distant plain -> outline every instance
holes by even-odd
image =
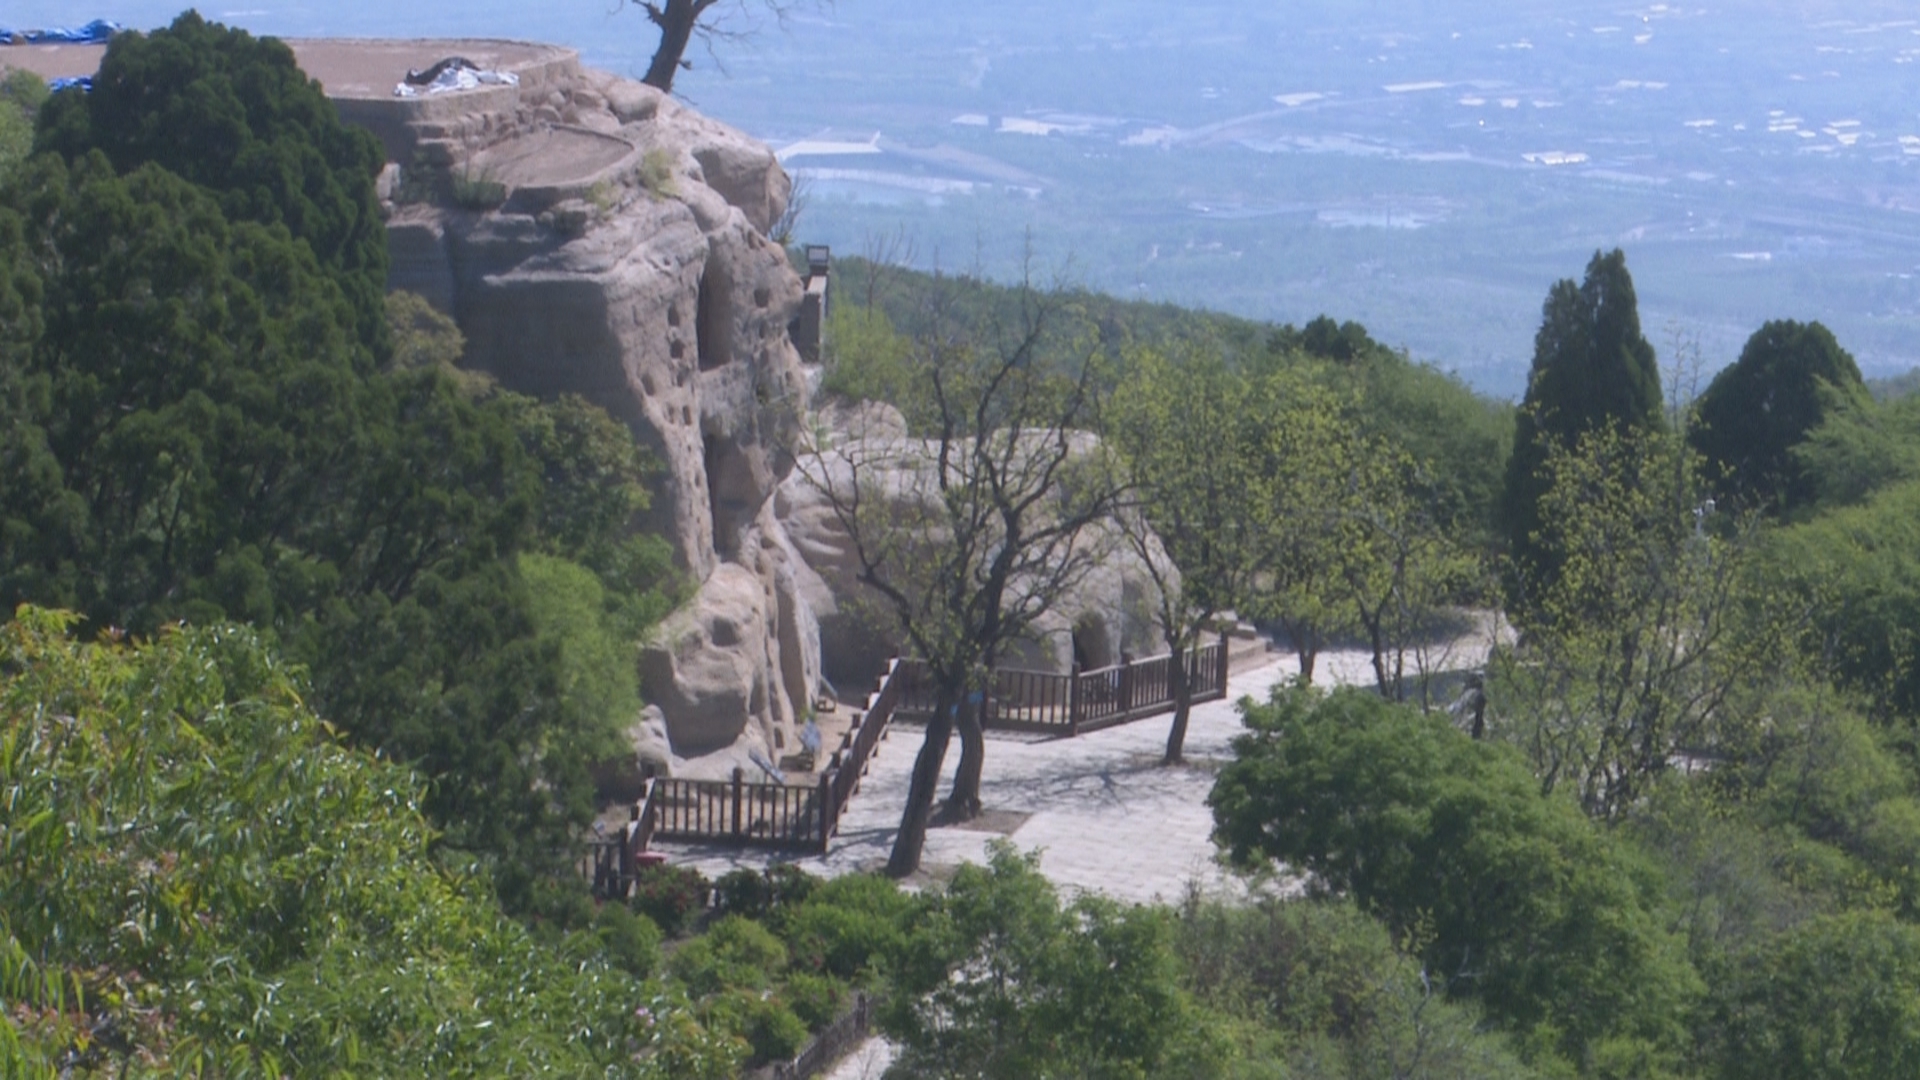
[[[1545,290],[1602,247],[1626,247],[1648,334],[1667,356],[1690,347],[1708,372],[1732,359],[1746,335],[1768,318],[1821,319],[1875,376],[1920,366],[1920,20],[1910,6],[1878,1],[1787,5],[1746,0],[1711,6],[1527,0],[1495,6],[1454,2],[1151,3],[1123,0],[1069,4],[840,0],[716,46],[718,63],[697,48],[678,88],[693,104],[782,148],[808,199],[796,236],[858,255],[903,236],[919,266],[1016,276],[1030,247],[1036,273],[1119,294],[1299,323],[1321,313],[1365,323],[1375,336],[1499,396],[1519,395]],[[632,74],[643,68],[654,39],[640,12],[606,0],[540,6],[498,0],[391,7],[364,2],[276,4],[202,12],[265,34],[533,37],[578,47],[589,63]],[[99,16],[147,27],[172,18],[173,3],[9,3],[9,25],[72,23]]]

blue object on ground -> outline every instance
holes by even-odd
[[[84,93],[89,92],[93,89],[94,77],[88,76],[54,78],[48,81],[47,85],[50,92],[58,92],[69,89],[77,89]]]
[[[0,27],[0,44],[103,44],[122,28],[118,23],[103,19],[97,19],[81,27],[75,28],[58,28],[18,31]]]

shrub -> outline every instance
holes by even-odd
[[[716,922],[707,934],[684,945],[672,957],[669,966],[674,976],[682,981],[693,996],[704,997],[736,989],[764,990],[771,985],[775,976],[785,969],[788,955],[785,946],[760,924],[738,916],[728,916]]]
[[[661,864],[641,873],[635,881],[631,903],[635,911],[648,917],[668,936],[678,935],[684,930],[691,915],[704,909],[710,889],[709,881],[696,869]]]
[[[780,995],[793,1013],[803,1021],[810,1032],[817,1032],[825,1028],[838,1017],[849,997],[848,989],[842,982],[824,975],[802,972],[789,975]]]
[[[717,909],[720,913],[762,920],[784,908],[804,903],[820,885],[820,879],[795,866],[788,864],[776,864],[763,871],[741,868],[722,876],[716,883]]]
[[[750,1049],[752,1062],[761,1063],[790,1060],[807,1041],[808,1027],[781,1002],[752,991],[736,990],[719,997],[708,1008],[706,1018],[709,1027],[732,1034],[746,1041]]]
[[[660,966],[662,932],[652,919],[615,904],[609,904],[600,908],[594,919],[595,928],[609,960],[622,969],[641,979],[651,977]]]

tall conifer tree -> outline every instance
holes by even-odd
[[[1504,528],[1515,568],[1514,599],[1523,607],[1526,594],[1553,576],[1560,560],[1538,542],[1538,505],[1548,481],[1540,471],[1552,446],[1571,447],[1581,434],[1611,425],[1656,429],[1663,426],[1660,380],[1654,351],[1641,332],[1635,291],[1622,250],[1594,254],[1580,286],[1565,278],[1549,289],[1506,478],[1501,507]]]

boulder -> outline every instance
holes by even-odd
[[[900,505],[926,497],[935,447],[931,442],[909,438],[903,418],[891,406],[828,404],[815,414],[810,429],[821,433],[817,443],[802,450],[807,462],[787,475],[772,504],[792,547],[811,572],[797,581],[821,625],[821,672],[838,685],[863,686],[889,657],[907,648],[885,599],[858,581],[861,568],[850,536],[835,512],[829,487],[846,491],[852,480],[848,460],[862,460],[868,486],[863,497],[879,496]],[[1081,538],[1082,552],[1093,556],[1091,568],[1069,595],[1041,617],[1029,639],[1016,643],[1004,659],[1005,666],[1065,673],[1077,662],[1088,670],[1119,662],[1121,652],[1143,657],[1160,651],[1160,638],[1152,620],[1157,593],[1152,574],[1112,520],[1089,529]],[[1093,436],[1078,436],[1091,448]]]

